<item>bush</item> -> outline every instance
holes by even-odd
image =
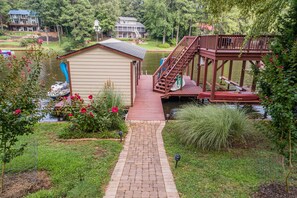
[[[236,109],[231,109],[225,106],[221,107],[209,106],[200,107],[193,105],[189,105],[177,112],[177,121],[175,125],[179,132],[181,142],[205,150],[218,150],[229,147],[236,141],[244,142],[244,137],[250,130],[252,125],[250,123],[244,112]]]
[[[22,39],[20,42],[20,46],[22,47],[26,47],[30,44],[32,44],[37,43],[37,39],[32,38],[28,38],[26,39]]]
[[[158,47],[161,48],[169,48],[170,46],[170,44],[166,43],[162,44],[159,44]]]
[[[175,46],[176,46],[176,39],[174,38],[170,39],[169,40],[170,45]]]
[[[70,123],[71,123],[68,130],[71,132],[88,133],[93,133],[104,132],[114,130],[120,130],[125,131],[127,130],[123,117],[124,111],[121,98],[118,94],[116,94],[112,88],[106,87],[97,97],[89,96],[89,100],[88,104],[85,104],[83,99],[77,94],[71,97],[71,106],[64,106],[62,110],[63,114],[68,116]],[[64,99],[66,104],[66,97],[65,99]]]

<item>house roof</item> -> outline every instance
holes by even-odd
[[[127,23],[123,24],[122,24],[118,22],[116,22],[116,26],[127,27],[144,27],[145,29],[145,27],[142,23],[138,22],[137,22],[134,24]]]
[[[134,17],[119,17],[120,20],[125,20],[132,21],[136,21],[138,20]]]
[[[82,52],[92,49],[97,47],[102,48],[113,51],[114,52],[121,55],[127,56],[131,58],[135,58],[139,60],[143,60],[145,55],[146,51],[145,49],[135,45],[131,44],[127,42],[120,41],[112,38],[98,43],[94,45],[86,47],[81,49],[58,57],[58,59],[62,59],[70,57]]]
[[[7,13],[9,14],[24,15],[34,15],[35,17],[36,14],[37,13],[30,10],[11,10]]]

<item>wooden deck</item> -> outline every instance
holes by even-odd
[[[185,86],[181,88],[183,89],[174,92],[170,92],[166,95],[168,95],[168,97],[175,96],[194,97],[197,97],[200,92],[202,92],[202,88],[200,86],[196,86],[196,84],[195,82],[191,80],[189,76],[183,76],[183,77],[185,81]]]
[[[139,85],[138,83],[135,101],[133,107],[130,107],[128,113],[127,120],[134,120],[153,121],[164,121],[165,119],[162,104],[161,98],[162,94],[153,91],[152,82],[152,76],[150,75],[141,75],[139,81]]]

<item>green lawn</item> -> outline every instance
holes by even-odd
[[[193,148],[185,146],[179,143],[175,130],[170,122],[166,126],[163,132],[164,143],[171,167],[179,193],[183,198],[214,197],[250,197],[252,193],[256,191],[259,185],[265,183],[275,180],[279,180],[284,181],[282,167],[279,159],[275,152],[270,149],[268,149],[267,144],[261,141],[257,144],[261,145],[254,148],[244,149],[229,149],[229,151],[211,152],[203,151],[199,151]],[[181,154],[181,160],[176,170],[174,167],[174,157],[175,153]],[[297,178],[295,175],[295,183]]]
[[[57,135],[67,125],[64,123],[45,123],[37,125],[35,134],[21,138],[21,143],[29,142],[29,146],[24,155],[16,158],[7,166],[7,170],[19,172],[28,169],[35,165],[34,160],[32,157],[32,144],[38,144],[38,169],[48,171],[53,185],[51,189],[39,191],[28,196],[29,198],[36,197],[103,197],[104,193],[104,189],[109,181],[113,168],[117,160],[119,154],[122,149],[122,144],[118,143],[120,142],[103,140],[97,141],[72,142],[65,143],[56,141]]]
[[[169,48],[161,48],[157,46],[162,43],[159,41],[154,40],[150,40],[148,41],[144,41],[144,43],[142,44],[137,45],[139,46],[146,49],[146,50],[151,51],[172,51],[175,47],[176,46],[172,46]]]

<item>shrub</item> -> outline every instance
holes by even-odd
[[[175,46],[176,46],[176,39],[174,38],[170,39],[169,40],[170,45]]]
[[[236,141],[244,142],[244,136],[248,133],[252,126],[249,121],[244,112],[236,109],[231,109],[225,106],[221,107],[209,106],[200,107],[193,105],[189,105],[184,107],[184,108],[177,112],[177,121],[175,125],[179,132],[181,142],[185,143],[204,150],[218,150],[229,147]]]
[[[163,43],[165,44],[159,44],[158,47],[161,48],[169,48],[171,46],[167,43]]]
[[[64,106],[62,110],[63,114],[68,116],[70,123],[69,131],[84,133],[104,132],[108,130],[118,130],[127,131],[126,126],[122,116],[124,112],[121,98],[113,89],[109,87],[105,87],[103,91],[96,97],[93,97],[91,94],[88,98],[90,104],[85,104],[84,100],[80,96],[78,93],[71,97],[71,105],[67,106]],[[66,97],[65,99],[64,99],[66,104]]]
[[[26,47],[30,44],[32,44],[37,43],[37,39],[33,38],[25,38],[27,39],[22,39],[20,42],[20,46],[22,47]]]

